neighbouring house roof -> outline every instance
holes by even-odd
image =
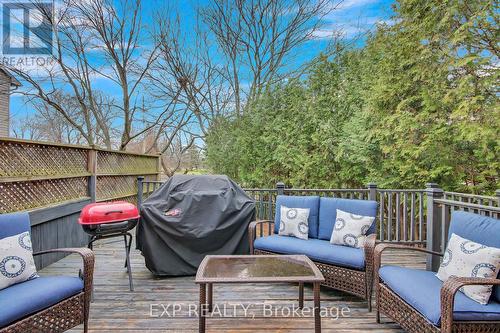
[[[13,86],[17,87],[21,86],[21,83],[6,69],[2,66],[0,66],[0,72],[4,73],[6,75],[11,78],[11,86]]]

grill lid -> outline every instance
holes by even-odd
[[[136,206],[130,203],[123,201],[116,201],[118,202],[100,203],[96,203],[90,204],[84,207],[80,215],[78,222],[83,225],[101,224],[119,222],[129,220],[137,219],[140,217],[139,212]]]

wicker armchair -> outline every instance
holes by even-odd
[[[498,297],[500,289],[500,279],[452,277],[443,283],[436,278],[433,272],[394,266],[381,266],[381,258],[384,251],[388,249],[423,252],[431,255],[444,256],[440,253],[408,245],[381,243],[376,246],[374,254],[374,260],[377,321],[379,324],[381,313],[396,321],[402,328],[411,333],[432,332],[450,333],[454,332],[487,333],[500,332],[500,301]],[[450,233],[463,233],[474,241],[480,241],[470,236],[474,229],[485,231],[484,226],[490,223],[495,229],[500,228],[499,220],[478,215],[475,222],[473,214],[462,212],[453,212]],[[467,298],[464,294],[458,293],[460,288],[467,285],[496,285],[488,305],[481,305]],[[473,224],[478,221],[481,227],[476,229]],[[492,236],[497,237],[498,231]],[[460,227],[467,224],[470,226]]]
[[[315,238],[310,236],[310,240],[305,241],[289,237],[277,236],[275,221],[267,220],[253,221],[249,226],[249,241],[251,254],[306,254],[317,266],[325,277],[325,282],[321,285],[349,293],[366,300],[369,311],[371,311],[371,306],[373,279],[373,253],[377,236],[373,233],[368,234],[363,250],[336,245],[331,245],[328,240]],[[370,205],[373,216],[376,216],[377,204],[373,201],[324,198],[318,199],[319,205],[318,210],[320,219],[322,206],[330,205],[328,212],[330,221],[334,224],[335,219],[331,214],[335,209],[336,205],[340,203],[339,210],[353,204]],[[274,247],[264,246],[255,241],[262,237],[267,238],[269,244],[273,237],[300,244],[299,248],[284,249],[287,251],[270,250]],[[333,262],[338,258],[321,258],[313,248],[309,252],[304,246],[309,242],[314,243],[310,246],[320,245],[322,250],[327,250],[332,256],[341,251],[346,261],[338,264]],[[277,196],[276,211],[277,218],[280,205],[286,196]],[[349,256],[360,258],[360,262],[355,265],[350,260]],[[323,231],[324,235],[331,235],[333,224],[329,228]],[[300,202],[297,201],[288,205],[288,207],[301,207]],[[317,233],[321,235],[321,229]]]
[[[94,265],[94,255],[92,251],[86,248],[61,248],[37,252],[32,255],[37,256],[52,253],[74,253],[80,255],[83,261],[83,269],[78,277],[63,277],[59,276],[41,277],[13,285],[0,291],[0,302],[2,310],[0,317],[0,333],[54,333],[63,332],[84,323],[84,332],[88,332],[88,324]],[[13,235],[30,228],[28,214],[2,214],[0,218],[0,238],[4,238],[11,231]],[[8,303],[8,307],[4,306]]]

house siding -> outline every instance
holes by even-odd
[[[10,94],[11,78],[4,73],[0,71],[0,137],[5,137],[9,136],[10,124]]]

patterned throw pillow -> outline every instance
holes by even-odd
[[[308,208],[289,208],[281,205],[280,209],[281,215],[279,233],[277,234],[284,236],[290,236],[298,238],[308,240],[308,233],[309,229],[308,224],[308,220],[310,209]]]
[[[30,234],[28,231],[20,234],[0,239],[0,290],[14,284],[26,281],[38,277],[32,253],[32,248]]]
[[[483,245],[463,238],[453,233],[450,239],[441,264],[436,276],[442,281],[446,281],[450,276],[465,277],[471,277],[494,278],[496,277],[500,268],[500,249]],[[481,304],[487,304],[492,292],[492,285],[475,285],[473,286],[465,286],[460,289],[464,294],[473,300]]]
[[[341,245],[358,248],[363,248],[367,233],[376,218],[374,217],[357,215],[337,209],[335,214],[337,214],[334,227],[330,241],[331,244]]]

